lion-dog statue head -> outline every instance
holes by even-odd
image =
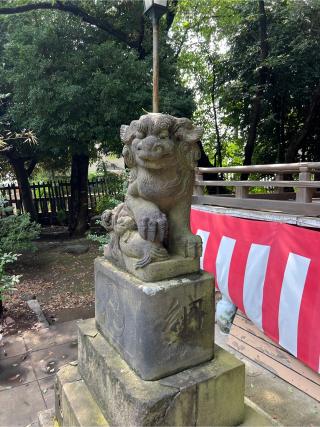
[[[202,128],[194,127],[190,120],[185,118],[176,118],[172,116],[158,113],[151,113],[142,116],[139,120],[133,120],[129,126],[122,125],[120,132],[121,140],[125,145],[123,151],[124,161],[129,168],[140,167],[147,169],[164,169],[181,165],[193,170],[197,161],[200,157],[200,151],[196,143],[201,137],[203,132]]]

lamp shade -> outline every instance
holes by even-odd
[[[159,18],[166,13],[168,4],[168,0],[144,0],[144,13],[149,16]]]

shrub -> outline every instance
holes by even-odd
[[[17,215],[12,215],[0,219],[0,253],[11,252],[20,253],[18,252],[29,250],[27,251],[32,251],[36,249],[34,244],[32,241],[38,237],[40,233],[40,225],[30,221],[30,217],[29,214],[23,214],[16,216]]]
[[[99,248],[102,252],[104,248],[104,247],[110,240],[110,236],[107,234],[100,235],[92,233],[88,233],[87,236],[88,239],[95,242],[99,244]]]
[[[5,267],[9,264],[17,260],[18,255],[10,252],[8,253],[1,253],[0,256],[0,319],[3,315],[3,307],[4,293],[12,292],[16,290],[16,286],[20,280],[21,275],[15,275],[7,274]]]
[[[8,199],[7,201],[1,193],[0,194],[0,218],[10,215],[12,215],[13,211],[13,209],[9,204]]]
[[[124,201],[125,196],[128,185],[128,177],[126,171],[121,174],[116,174],[111,172],[105,171],[104,174],[107,185],[107,194],[99,198],[95,208],[97,214],[101,214],[107,209],[112,209],[120,203]]]
[[[32,241],[38,237],[40,232],[40,225],[32,222],[31,223],[29,214],[23,214],[18,216],[12,215],[0,218],[0,319],[3,315],[3,304],[4,294],[15,290],[21,276],[8,274],[6,270],[7,265],[17,260],[19,255],[15,252],[27,251],[25,250],[32,251],[37,249]]]
[[[109,195],[114,197],[118,199],[123,199],[124,195],[124,186],[125,178],[126,180],[125,174],[118,174],[106,171],[105,171],[104,175],[107,185],[107,190]]]
[[[103,195],[105,196],[100,197],[96,205],[96,210],[97,214],[101,214],[107,209],[112,209],[118,205],[122,201],[108,195]]]
[[[67,214],[65,210],[61,209],[59,210],[58,210],[56,215],[57,223],[60,225],[66,225],[67,221]]]

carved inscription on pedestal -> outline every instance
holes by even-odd
[[[186,341],[193,338],[203,327],[203,322],[205,314],[202,308],[203,302],[201,298],[194,300],[190,299],[189,305],[182,305],[176,298],[171,304],[165,319],[166,325],[163,331],[165,338],[169,345],[179,344],[182,341]]]
[[[107,325],[109,331],[113,337],[121,337],[124,331],[125,327],[125,321],[123,304],[121,300],[118,287],[115,283],[108,282],[101,286],[99,299],[96,303],[100,306],[98,312],[102,313],[102,324]],[[104,277],[99,275],[99,279],[105,281]],[[100,294],[103,292],[103,295]]]

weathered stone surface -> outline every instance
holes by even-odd
[[[69,244],[63,248],[63,252],[64,252],[76,255],[84,254],[84,253],[88,252],[89,248],[89,245],[87,244]]]
[[[100,426],[109,427],[108,423],[102,414],[98,406],[92,397],[88,389],[83,380],[72,383],[68,383],[64,385],[62,393],[63,419],[63,427],[72,427],[76,426],[83,427],[95,426],[96,427]]]
[[[55,413],[58,424],[62,427],[85,426],[109,426],[80,375],[76,366],[66,365],[58,372],[56,379],[56,386],[55,390],[56,396],[56,404]]]
[[[235,426],[244,420],[244,398],[245,376],[245,365],[230,354],[216,345],[215,355],[215,359],[211,362],[186,370],[167,378],[160,380],[161,384],[178,386],[181,391],[178,399],[175,399],[180,407],[188,408],[191,424],[197,426]],[[181,416],[185,414],[185,411],[177,410],[173,406],[167,412],[168,425],[180,425]],[[186,425],[186,419],[183,419],[183,425]],[[184,396],[180,395],[183,390]]]
[[[54,427],[54,423],[55,413],[53,408],[52,408],[45,410],[38,413],[38,427]]]
[[[241,427],[257,427],[255,426],[263,427],[267,427],[274,426],[281,427],[282,425],[273,418],[248,398],[245,398],[245,417],[243,423],[238,426]]]
[[[183,275],[189,274],[200,271],[200,258],[184,258],[180,256],[175,256],[170,258],[170,259],[159,262],[155,262],[148,265],[144,268],[136,269],[134,259],[124,256],[124,261],[127,271],[135,275],[136,277],[145,282],[150,282],[171,279]]]
[[[39,323],[43,325],[41,326],[48,327],[49,327],[49,323],[46,318],[37,299],[31,299],[27,301],[27,303],[29,307],[36,315]]]
[[[145,282],[151,282],[169,279],[183,275],[194,273],[200,271],[200,258],[186,258],[179,256],[174,256],[167,260],[160,261],[151,263],[144,267],[145,268],[136,269],[135,264],[136,261],[132,258],[123,255],[123,261],[128,272],[133,274],[139,279]],[[105,245],[104,254],[107,260],[109,258],[108,254],[109,248]],[[114,263],[116,267],[118,263]]]
[[[108,427],[109,425],[82,379],[79,381],[65,384],[63,388],[62,399],[62,403],[64,410],[63,427],[72,427],[76,426],[83,427],[87,427],[91,426],[98,427]]]
[[[81,377],[78,371],[77,366],[77,361],[73,365],[69,364],[64,366],[59,371],[55,378],[55,414],[58,422],[61,427],[63,424],[63,417],[66,410],[63,406],[63,402],[62,398],[63,392],[63,388],[66,383],[72,383],[81,380]]]
[[[160,378],[209,360],[213,357],[214,343],[214,290],[212,276],[204,272],[159,282],[146,283],[119,269],[106,260],[97,259],[95,264],[96,302],[96,321],[98,329],[113,345],[132,368],[145,380],[152,380]]]
[[[109,343],[95,328],[93,320],[87,320],[79,323],[79,370],[87,385],[108,422],[114,426],[148,426],[152,425],[171,426],[179,425],[184,426],[227,426],[238,425],[243,421],[244,413],[244,365],[233,356],[220,348],[216,346],[215,359],[209,362],[157,381],[145,381],[135,374]]]
[[[190,259],[192,262],[182,263],[177,270],[177,275],[198,272],[200,268],[199,261],[202,250],[201,238],[191,233],[189,220],[194,178],[194,169],[200,156],[200,151],[197,144],[203,133],[203,129],[195,126],[187,118],[178,118],[165,114],[151,113],[132,121],[130,125],[121,127],[120,134],[124,146],[123,155],[126,164],[131,171],[130,179],[125,201],[113,210],[106,210],[101,217],[102,224],[111,235],[111,240],[106,249],[105,256],[141,279],[141,271],[154,262],[158,264],[149,281],[172,277],[165,274],[168,268],[167,260],[174,256]]]

